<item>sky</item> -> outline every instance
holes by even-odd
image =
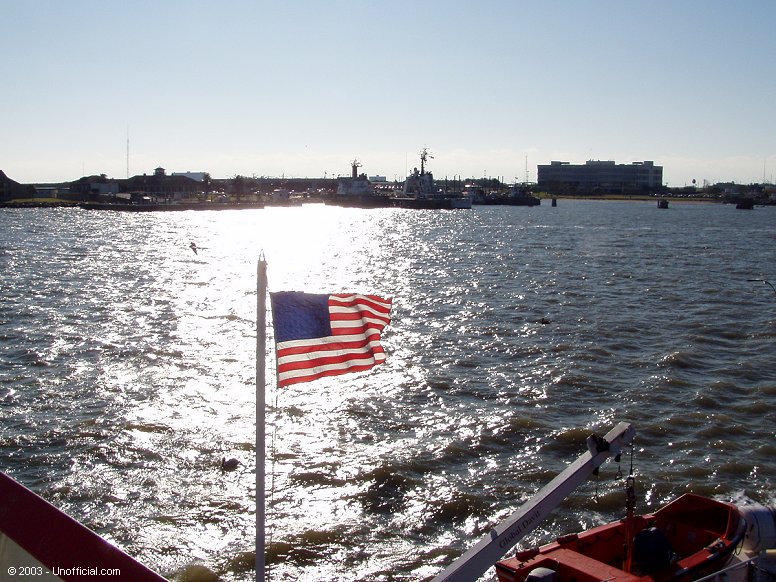
[[[536,166],[558,160],[581,164],[588,160],[655,161],[669,186],[724,182],[772,182],[776,173],[776,0],[563,1],[559,0],[274,0],[127,0],[1,0],[0,17],[3,27],[0,61],[0,170],[21,183],[70,181],[94,173],[121,179],[163,167],[169,172],[209,172],[215,179],[248,176],[329,177],[348,174],[355,158],[365,173],[400,180],[419,163],[419,152],[426,147],[432,156],[428,168],[438,178],[498,176],[508,182],[536,179]]]

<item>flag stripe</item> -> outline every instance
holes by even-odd
[[[383,316],[379,313],[364,309],[354,310],[358,308],[345,308],[337,306],[330,306],[331,320],[351,320],[363,318],[371,322],[376,326],[383,327],[390,321],[389,318]]]
[[[329,311],[332,319],[338,320],[359,319],[363,317],[381,327],[385,327],[391,320],[388,316],[384,315],[380,312],[360,307],[344,307],[340,305],[335,305],[329,304]]]
[[[329,302],[336,305],[345,306],[363,306],[375,311],[388,315],[390,311],[390,301],[376,299],[371,296],[357,295],[353,295],[345,297],[334,295],[329,295]]]
[[[296,340],[291,340],[277,344],[279,353],[294,349],[306,351],[333,349],[337,349],[341,346],[362,345],[368,340],[374,336],[379,340],[380,334],[373,332],[371,334],[357,333],[352,335],[332,336],[323,338]]]
[[[294,377],[286,376],[280,385],[284,387],[299,383],[308,382],[325,377],[343,374],[344,373],[363,371],[371,369],[375,364],[367,364],[365,365],[352,365],[347,368],[333,368],[324,370],[320,370],[313,374],[298,376]]]
[[[363,309],[356,307],[344,307],[337,305],[330,305],[329,310],[332,319],[339,320],[357,319],[364,317],[373,322],[377,325],[383,327],[390,321],[390,318],[377,311],[373,311],[369,309]]]
[[[329,358],[333,357],[346,358],[350,353],[357,354],[368,352],[384,352],[378,338],[371,341],[355,342],[349,342],[346,344],[330,344],[324,349],[319,349],[315,347],[307,348],[295,347],[297,348],[285,348],[278,350],[278,357],[281,363],[304,360],[310,360],[318,358]]]
[[[354,305],[358,304],[371,306],[374,309],[387,315],[390,313],[392,301],[391,299],[384,299],[375,295],[341,294],[331,294],[329,301],[333,303],[345,305]]]
[[[350,372],[365,370],[385,361],[385,354],[380,342],[381,332],[390,322],[391,299],[384,299],[375,295],[337,294],[327,296],[288,292],[271,294],[276,329],[284,330],[283,341],[277,341],[277,359],[278,385],[282,387],[323,377]],[[327,325],[295,325],[297,318],[304,322],[329,320]],[[310,333],[311,329],[321,329],[320,333]]]
[[[279,368],[279,372],[284,374],[301,370],[309,371],[313,374],[319,370],[340,367],[345,368],[349,367],[351,363],[363,364],[371,362],[373,364],[380,363],[386,359],[382,352],[374,352],[367,350],[359,353],[353,352],[349,353],[347,359],[343,359],[339,356],[335,355],[315,357],[313,360],[302,358],[295,360],[287,360]]]
[[[346,345],[340,344],[329,344],[327,349],[318,349],[314,347],[306,348],[282,348],[278,350],[278,369],[284,369],[288,366],[299,366],[316,367],[319,362],[332,363],[336,361],[346,361],[350,359],[358,359],[366,356],[384,359],[384,351],[378,339],[372,341],[356,342],[350,342]]]
[[[380,334],[380,330],[373,328],[375,327],[364,325],[357,325],[357,321],[353,323],[341,324],[332,323],[332,335],[337,337],[348,336],[362,336],[368,334]]]
[[[330,306],[331,319],[339,321],[357,320],[363,318],[373,323],[377,326],[384,327],[388,320],[376,313],[366,310],[354,311],[353,308],[346,308],[334,306]]]

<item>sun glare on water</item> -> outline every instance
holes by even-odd
[[[391,212],[374,213],[309,204],[301,207],[185,214],[186,227],[158,224],[150,231],[142,277],[149,279],[142,306],[125,306],[125,325],[114,340],[125,343],[135,337],[146,344],[142,366],[116,361],[105,367],[105,382],[115,393],[126,389],[127,419],[121,438],[124,461],[134,451],[146,451],[156,476],[146,485],[156,508],[147,506],[149,525],[142,537],[152,547],[180,545],[191,549],[193,539],[203,551],[230,554],[252,551],[255,492],[255,401],[257,262],[262,255],[267,259],[269,291],[292,290],[321,293],[358,292],[391,296],[396,288],[396,267],[385,260],[392,243],[384,232],[393,220]],[[359,481],[352,478],[375,465],[387,446],[353,420],[375,395],[391,391],[406,378],[400,369],[386,366],[379,385],[367,374],[356,375],[349,381],[320,380],[312,390],[294,387],[278,392],[274,386],[271,316],[268,312],[267,396],[268,478],[269,509],[273,530],[283,539],[303,538],[308,529],[325,531],[333,523],[354,523],[358,518]],[[288,497],[301,485],[315,485],[300,513],[288,507]],[[235,472],[224,474],[218,469],[222,458],[236,458],[240,464]],[[166,567],[173,570],[186,566],[171,555]],[[159,222],[182,220],[172,214],[158,217]],[[209,529],[202,524],[215,520],[223,526]],[[156,350],[153,335],[165,336]],[[352,441],[358,443],[356,450],[345,450]],[[377,278],[375,264],[385,263]],[[350,427],[351,434],[343,435],[343,423]],[[199,498],[207,490],[209,499]]]

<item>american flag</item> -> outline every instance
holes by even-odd
[[[380,342],[381,332],[390,321],[391,300],[372,295],[350,294],[312,294],[297,292],[277,292],[270,293],[277,351],[278,385],[282,387],[323,377],[365,370],[385,361],[385,354]]]

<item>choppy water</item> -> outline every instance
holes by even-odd
[[[254,579],[254,423],[256,259],[265,251],[271,290],[365,291],[394,297],[393,322],[383,335],[389,362],[367,373],[342,376],[269,394],[271,501],[272,578],[278,580],[419,580],[436,573],[584,451],[584,439],[592,430],[604,433],[620,420],[634,423],[638,433],[634,463],[642,512],[685,491],[776,504],[776,296],[769,286],[746,279],[776,279],[776,207],[737,212],[732,206],[677,204],[660,211],[651,203],[561,201],[558,208],[480,208],[460,212],[367,211],[316,206],[240,211],[128,214],[61,209],[0,210],[0,468],[164,575],[179,578],[187,565],[201,563],[230,581]],[[625,498],[609,464],[599,478],[581,489],[525,541],[529,544],[621,516]],[[218,466],[223,456],[241,460],[239,471],[222,473]],[[188,247],[192,239],[202,248],[197,256]]]

